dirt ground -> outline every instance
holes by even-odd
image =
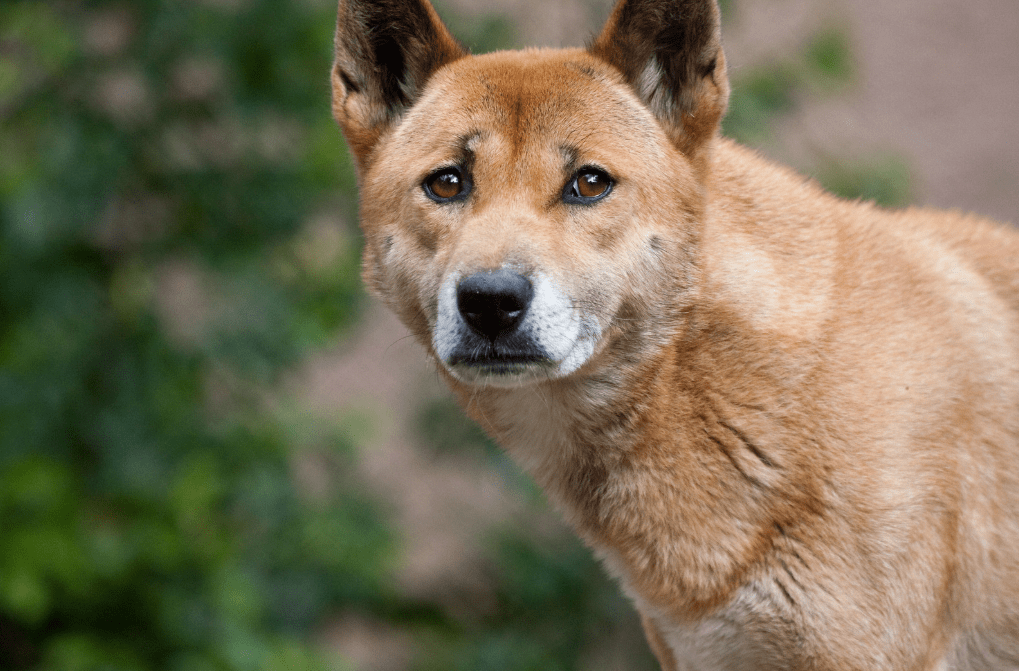
[[[835,24],[847,29],[856,63],[855,84],[838,95],[807,102],[777,124],[776,137],[760,149],[776,159],[804,169],[820,156],[854,159],[883,152],[901,156],[912,169],[915,204],[974,211],[1005,221],[1019,222],[1019,2],[1012,0],[737,0],[724,37],[731,72],[776,59],[798,48],[820,28]],[[422,397],[444,393],[422,351],[393,316],[374,304],[356,334],[333,350],[314,356],[296,378],[310,404],[324,413],[342,412],[354,406],[370,416],[373,429],[364,445],[363,476],[391,504],[406,535],[408,551],[400,582],[409,590],[431,592],[450,580],[472,575],[478,532],[490,522],[516,514],[522,505],[496,476],[475,462],[439,460],[419,450],[410,418]],[[465,14],[505,12],[518,24],[519,45],[565,46],[582,44],[608,14],[608,1],[449,0],[448,5]],[[406,643],[397,632],[380,631],[361,622],[339,622],[332,638],[364,669],[400,669],[406,658]]]

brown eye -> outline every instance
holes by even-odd
[[[582,168],[568,185],[564,195],[566,202],[581,204],[589,204],[606,196],[611,190],[613,183],[612,179],[603,171],[595,168]]]
[[[433,200],[437,202],[445,202],[466,196],[469,191],[466,181],[458,168],[453,167],[440,170],[428,176],[423,183],[425,193]]]
[[[594,198],[600,196],[607,190],[609,183],[606,175],[596,172],[587,172],[579,175],[577,181],[579,196],[586,198]]]

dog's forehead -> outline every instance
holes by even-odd
[[[536,50],[499,52],[461,59],[440,70],[429,83],[421,98],[408,115],[406,127],[413,128],[420,139],[429,136],[434,139],[492,132],[513,138],[520,142],[576,137],[586,132],[609,131],[635,139],[656,134],[657,122],[613,68],[582,50]]]

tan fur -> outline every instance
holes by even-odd
[[[443,287],[448,278],[511,267],[529,277],[545,276],[600,331],[578,370],[516,380],[467,379],[440,359],[437,365],[463,407],[530,473],[633,598],[663,669],[912,670],[1019,669],[1019,233],[979,218],[917,209],[896,212],[842,200],[716,134],[728,92],[713,0],[631,0],[621,3],[590,50],[503,52],[471,57],[456,48],[424,0],[386,0],[384,11],[414,14],[445,56],[424,67],[407,51],[390,74],[402,87],[400,97],[356,84],[383,56],[353,56],[350,44],[373,25],[356,17],[363,0],[344,0],[340,6],[333,109],[359,161],[365,281],[414,331],[432,356]],[[439,205],[423,195],[422,180],[454,159],[469,164],[474,189],[463,203]],[[603,167],[616,181],[609,196],[591,206],[564,205],[560,196],[575,167],[589,163]],[[696,23],[648,37],[662,16]],[[400,63],[417,72],[401,80]]]

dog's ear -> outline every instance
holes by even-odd
[[[661,123],[678,148],[691,156],[696,155],[707,139],[715,135],[728,102],[729,88],[720,34],[720,14],[716,0],[619,0],[601,33],[589,48],[592,53],[615,66]]]
[[[340,0],[335,41],[335,59],[332,73],[333,111],[356,158],[362,166],[367,162],[375,144],[386,130],[416,101],[429,77],[439,68],[466,55],[465,51],[444,26],[427,0]]]

